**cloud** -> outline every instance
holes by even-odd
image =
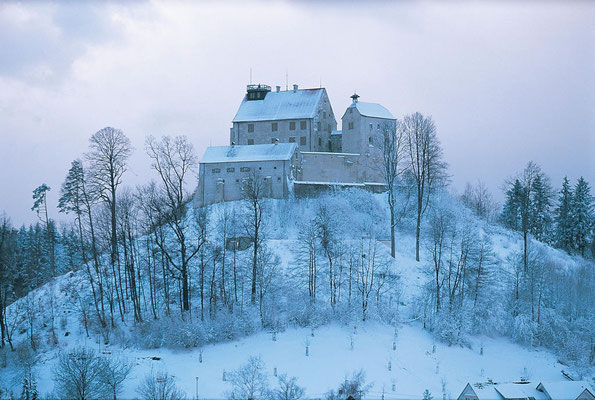
[[[44,181],[54,188],[49,199],[56,203],[59,187],[72,161],[86,151],[90,135],[107,125],[123,129],[137,148],[124,184],[132,186],[152,178],[142,147],[145,135],[187,134],[201,155],[207,145],[228,143],[230,122],[241,100],[252,68],[253,81],[285,86],[285,76],[302,87],[326,86],[336,115],[341,116],[355,88],[364,100],[382,103],[398,116],[418,110],[434,116],[456,188],[481,178],[497,193],[503,180],[534,158],[557,183],[565,173],[574,178],[583,173],[593,185],[595,181],[593,158],[595,122],[595,34],[592,22],[594,3],[433,3],[380,3],[240,2],[154,2],[146,3],[5,3],[0,6],[0,185],[3,189],[0,204],[17,221],[32,221],[35,217],[28,209],[32,189]]]

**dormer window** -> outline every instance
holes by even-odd
[[[290,124],[290,130],[294,130],[296,129],[296,125],[295,121],[291,121]]]
[[[278,124],[277,122],[273,122],[271,128],[272,126],[272,131],[274,132],[278,131]]]
[[[300,121],[300,129],[302,130],[306,130],[306,121]]]
[[[348,129],[351,130],[355,127],[354,126],[353,122],[349,122],[348,125]]]

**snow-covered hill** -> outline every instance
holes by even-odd
[[[35,322],[38,327],[42,350],[36,366],[39,391],[43,394],[53,392],[53,374],[59,353],[81,345],[93,348],[104,357],[122,357],[133,362],[134,368],[124,387],[123,398],[133,398],[139,382],[152,370],[164,370],[176,377],[178,383],[190,397],[195,395],[197,376],[201,398],[223,398],[230,385],[224,379],[224,375],[235,369],[251,356],[261,356],[273,383],[274,372],[296,376],[300,385],[305,387],[307,397],[319,398],[353,372],[362,369],[373,386],[369,398],[419,398],[426,388],[436,397],[456,398],[466,383],[492,380],[501,382],[518,380],[522,376],[537,381],[563,379],[561,371],[570,369],[558,361],[558,355],[540,347],[528,348],[513,343],[498,332],[486,332],[465,338],[466,346],[443,344],[424,329],[419,313],[420,293],[429,278],[426,272],[430,257],[422,248],[422,262],[416,262],[414,255],[415,239],[405,220],[397,236],[397,256],[391,263],[392,271],[399,275],[398,297],[394,302],[395,318],[391,323],[378,317],[365,322],[352,315],[342,315],[323,323],[317,322],[314,328],[284,324],[273,337],[272,331],[256,329],[255,334],[225,342],[204,344],[186,349],[144,349],[137,345],[143,339],[134,336],[142,332],[131,319],[119,324],[106,347],[102,337],[92,329],[88,337],[81,321],[79,298],[72,294],[90,292],[84,271],[80,270],[59,277],[11,305],[11,309],[36,307]],[[298,216],[307,217],[313,213],[308,202],[302,202],[296,210],[290,209],[285,201],[273,203],[266,246],[278,257],[280,272],[296,268],[295,249],[297,245]],[[519,235],[499,227],[478,222],[482,231],[489,233],[501,278],[512,271],[508,260],[522,245]],[[348,210],[352,226],[378,222],[364,219],[374,213],[381,220],[384,212],[374,210],[384,203],[382,195],[369,196],[373,204],[359,204]],[[0,370],[0,384],[19,393],[19,367],[9,362],[7,367]],[[560,268],[577,268],[577,260],[545,245],[540,245]],[[14,335],[14,343],[28,343],[27,320],[24,316]],[[384,237],[379,235],[378,249],[381,256],[389,260],[390,250]],[[57,343],[53,345],[49,314],[53,310]],[[348,205],[338,201],[338,209]],[[164,316],[160,323],[169,324]]]

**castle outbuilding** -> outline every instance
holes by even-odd
[[[331,188],[359,187],[374,191],[384,190],[382,170],[383,154],[382,148],[384,131],[396,128],[396,120],[390,111],[377,103],[360,102],[357,94],[351,95],[352,103],[342,116],[342,130],[337,130],[337,122],[325,88],[301,89],[295,84],[291,90],[282,91],[278,85],[273,92],[268,84],[247,85],[247,91],[232,122],[230,133],[230,146],[208,147],[200,163],[199,182],[195,197],[196,207],[224,201],[239,200],[242,196],[242,186],[248,177],[265,180],[266,197],[285,198],[292,192],[299,196],[315,195]]]

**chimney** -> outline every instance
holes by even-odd
[[[277,93],[281,91],[280,90],[281,86],[276,86],[276,91]]]
[[[297,92],[298,88],[298,86],[299,85],[295,84],[293,86],[293,92]]]

